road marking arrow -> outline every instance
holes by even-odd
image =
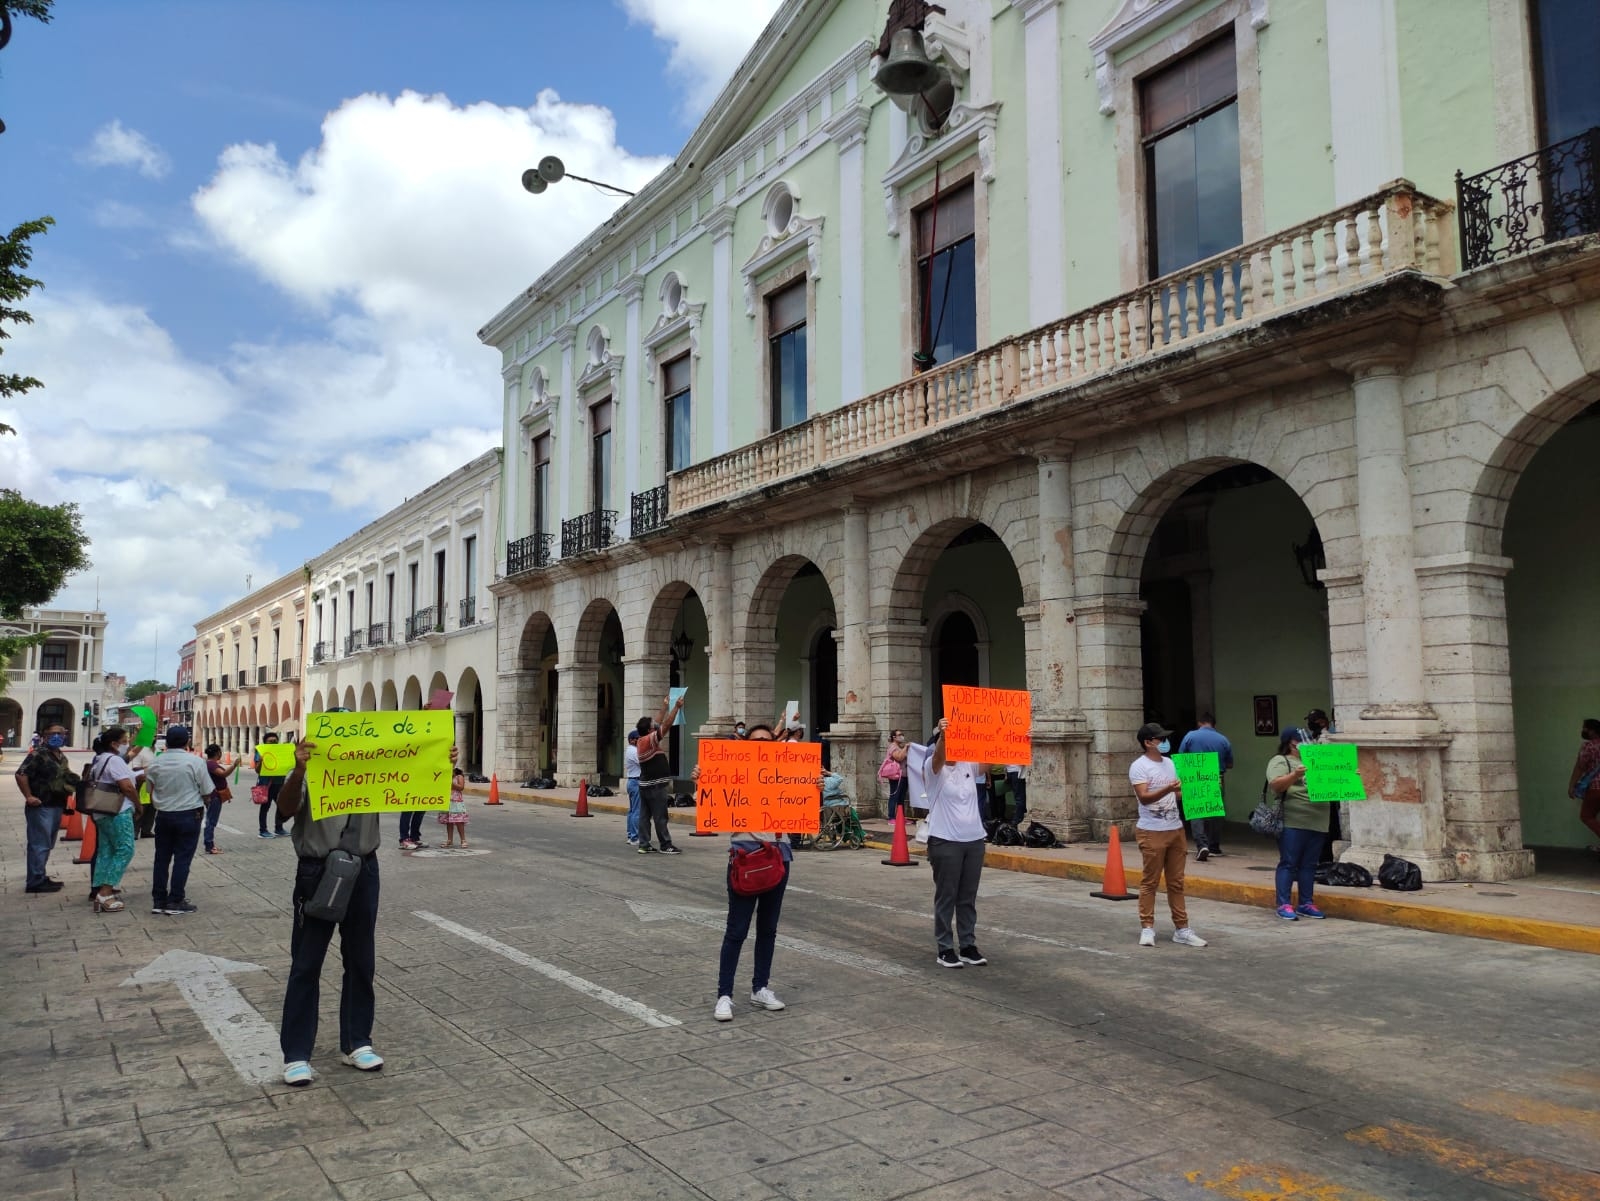
[[[228,975],[265,970],[259,965],[183,950],[169,950],[120,983],[124,986],[173,982],[243,1080],[260,1085],[279,1079],[283,1062],[277,1033],[228,979]]]
[[[792,951],[846,966],[890,977],[905,977],[913,974],[900,965],[867,957],[853,952],[824,946],[779,933],[776,939],[778,945]],[[725,917],[720,911],[699,908],[648,904],[629,900],[628,905],[640,920],[648,922],[674,920],[697,925],[721,932],[725,926]]]
[[[413,911],[415,916],[461,938],[480,946],[548,978],[629,1014],[650,1026],[659,1028],[680,1026],[682,1022],[676,1018],[657,1011],[638,1001],[618,993],[536,958],[480,932],[426,911]]]

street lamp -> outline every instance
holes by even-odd
[[[630,197],[636,196],[635,192],[624,189],[566,171],[563,161],[558,156],[548,155],[541,159],[537,167],[525,170],[521,177],[522,186],[530,193],[536,195],[543,193],[550,185],[569,178],[590,184],[595,187]]]

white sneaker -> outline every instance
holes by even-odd
[[[751,993],[750,999],[751,1005],[770,1011],[782,1011],[786,1006],[769,987]]]
[[[1139,940],[1139,946],[1144,947],[1155,947],[1156,941],[1154,929],[1150,927],[1146,927],[1141,929]]]
[[[714,1011],[714,1019],[719,1022],[728,1022],[733,1020],[734,1014],[732,999],[728,996],[718,997]]]
[[[1206,941],[1196,934],[1192,929],[1186,927],[1175,931],[1172,940],[1176,944],[1194,947],[1204,947],[1208,945]]]

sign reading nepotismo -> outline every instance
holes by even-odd
[[[315,744],[305,774],[313,819],[367,813],[448,809],[452,773],[448,753],[454,737],[454,716],[448,709],[410,712],[314,713],[306,718],[305,737]]]

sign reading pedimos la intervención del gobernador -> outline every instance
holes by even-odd
[[[306,719],[305,737],[316,745],[308,760],[305,778],[311,802],[313,819],[352,814],[449,809],[452,771],[448,753],[454,739],[454,714],[447,709],[407,712],[342,713],[312,713]]]
[[[820,743],[723,740],[706,740],[700,744],[696,804],[696,831],[703,833],[777,833],[816,834],[820,825],[820,794],[817,782],[822,772]]]

